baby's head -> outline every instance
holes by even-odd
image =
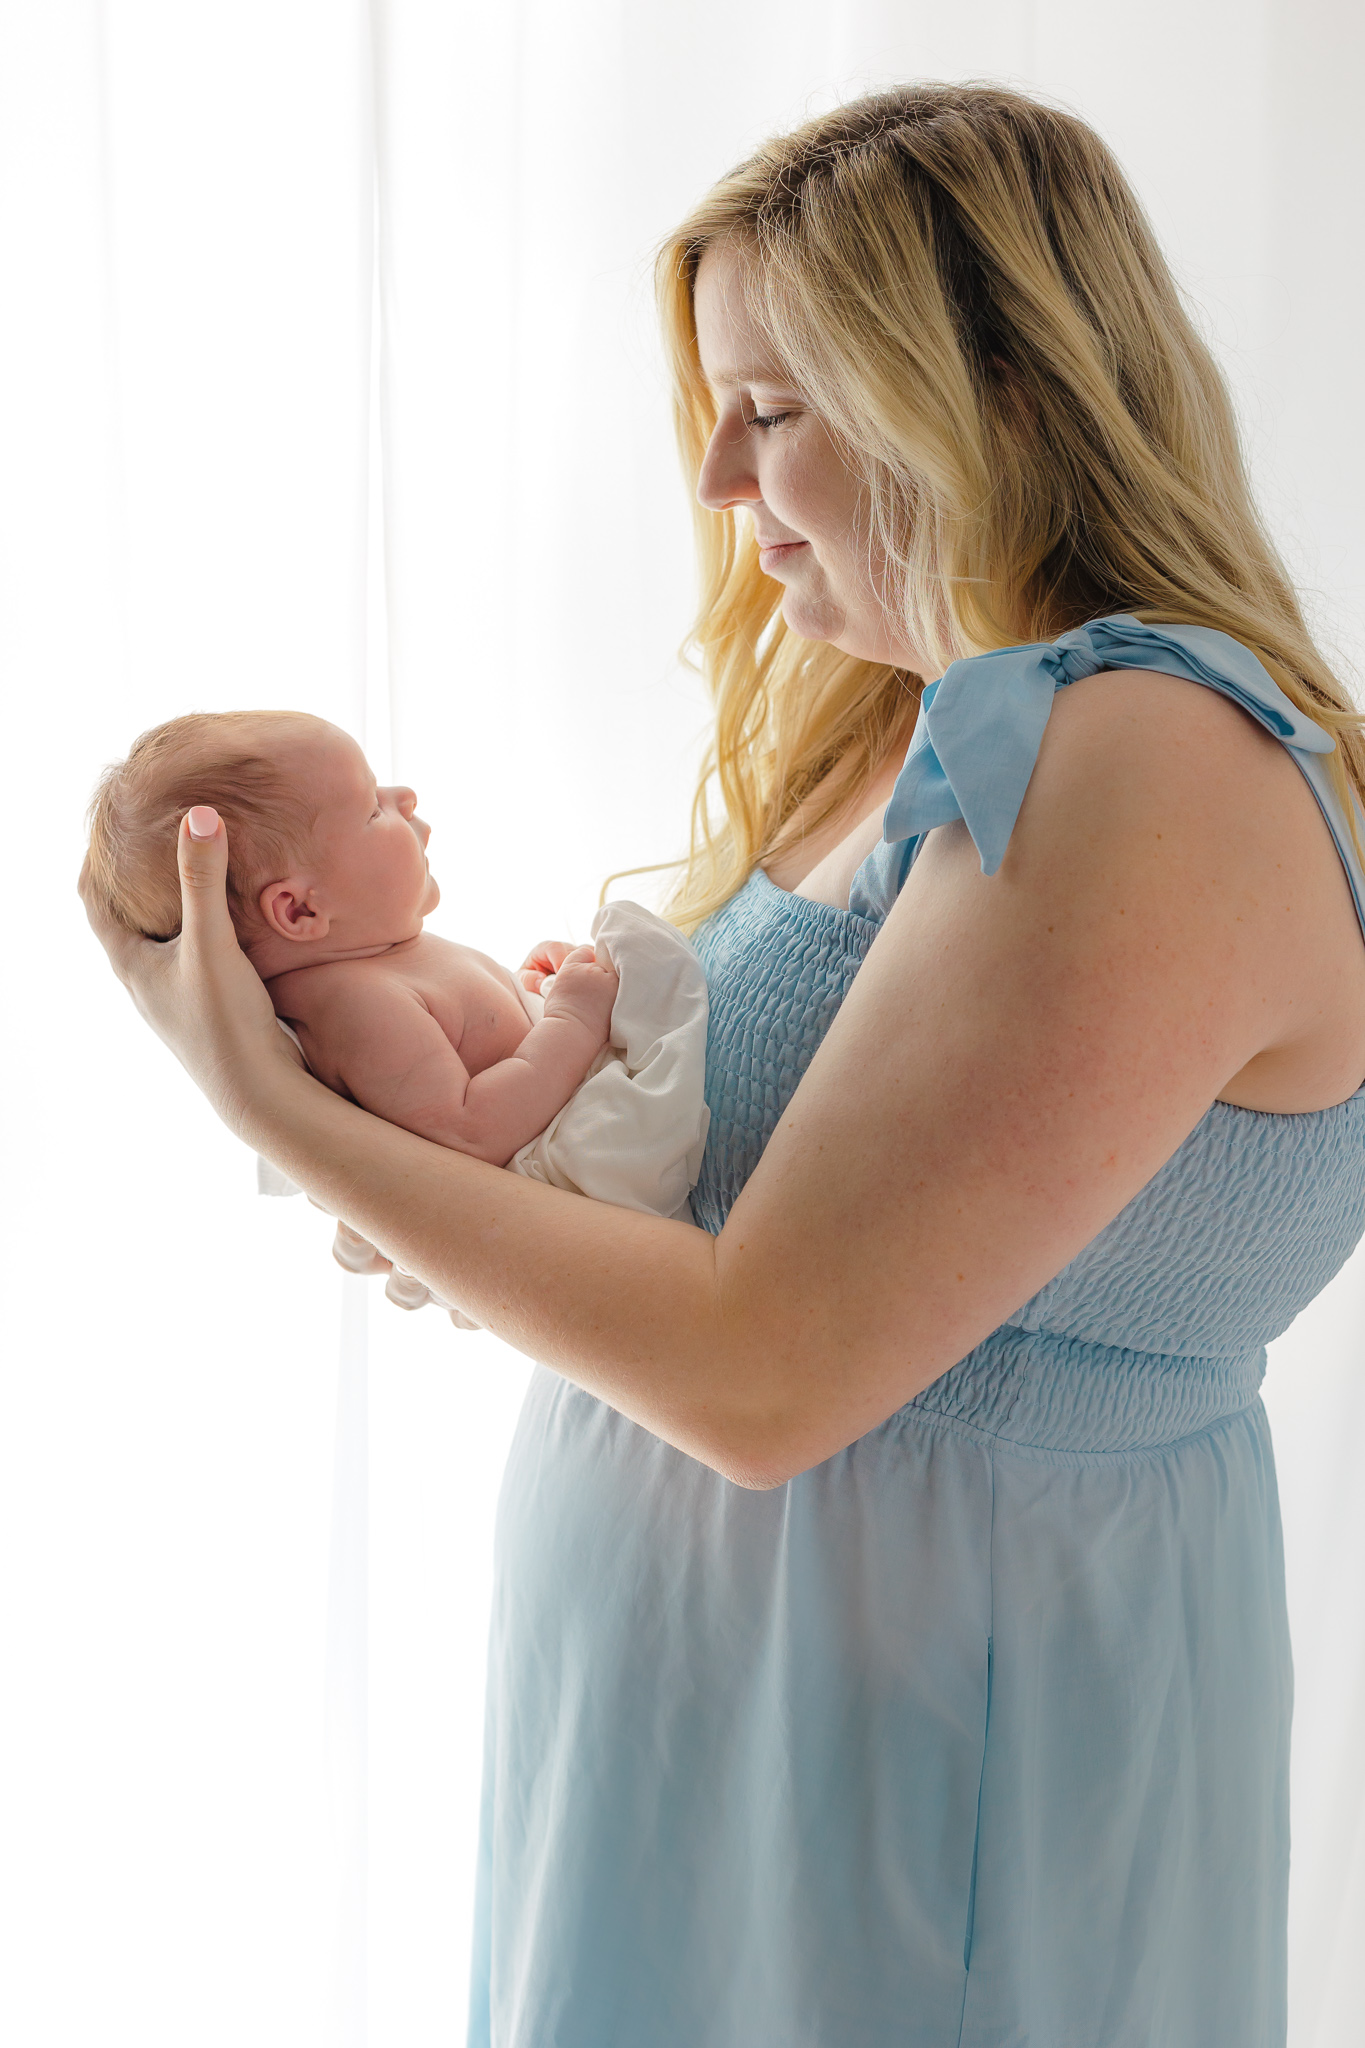
[[[229,843],[228,901],[240,942],[263,974],[375,950],[415,936],[440,897],[424,856],[430,829],[417,817],[411,789],[378,786],[359,746],[339,728],[303,713],[255,711],[183,716],[141,735],[125,760],[105,770],[90,808],[90,886],[107,913],[127,929],[155,938],[172,938],[181,926],[176,842],[180,819],[194,805],[210,805],[224,817]]]

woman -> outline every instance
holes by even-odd
[[[366,1236],[538,1362],[504,1483],[492,1644],[472,2042],[507,2048],[1003,2048],[1256,2048],[1283,2040],[1290,1665],[1271,1443],[1258,1395],[1265,1345],[1340,1265],[1365,1226],[1365,890],[1354,811],[1365,768],[1359,721],[1314,646],[1249,500],[1226,396],[1114,162],[1082,123],[994,88],[920,87],[859,101],[770,146],[720,185],[665,249],[660,271],[685,461],[696,478],[706,593],[698,637],[715,689],[723,827],[700,823],[674,915],[695,934],[711,985],[710,1141],[690,1227],[588,1203],[426,1144],[324,1091],[294,1064],[226,919],[223,827],[181,838],[185,933],[162,949],[101,933],[135,998],[235,1130]]]

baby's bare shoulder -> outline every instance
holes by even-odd
[[[387,956],[313,964],[272,978],[268,986],[277,1014],[307,1021],[344,1010],[389,1008],[400,1003],[410,1003],[417,998],[411,977],[398,967],[390,967]]]
[[[469,947],[425,931],[381,957],[394,971],[416,973],[470,974],[483,958]]]
[[[402,970],[388,967],[386,955],[320,964],[274,978],[268,986],[276,1014],[298,1032],[311,1069],[325,1084],[354,1095],[358,1082],[378,1064],[383,1069],[409,1062],[422,1050],[430,1033],[447,1031],[434,1015],[434,1006]]]
[[[471,947],[424,932],[415,940],[384,957],[392,971],[421,993],[436,987],[443,994],[468,994],[484,1000],[490,978],[515,995],[517,986],[510,972],[494,959]]]

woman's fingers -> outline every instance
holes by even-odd
[[[226,892],[228,849],[225,825],[214,809],[196,805],[179,823],[176,846],[182,901],[182,930],[177,938],[155,942],[121,930],[92,895],[88,863],[79,884],[90,922],[143,1017],[177,1056],[229,1125],[240,1130],[242,1110],[267,1072],[274,1076],[284,1062],[303,1064],[278,1027],[269,993],[237,940]]]
[[[239,950],[226,899],[227,834],[215,810],[196,806],[180,823],[177,845],[182,904],[182,938],[189,938],[191,952],[201,959],[224,947]],[[126,929],[111,917],[92,889],[88,854],[76,885],[90,924],[119,977],[130,988],[144,1015],[151,1015],[145,997],[151,979],[161,979],[179,948],[172,942],[146,939]]]
[[[391,1271],[391,1263],[381,1255],[374,1245],[345,1223],[338,1221],[333,1244],[333,1258],[348,1271],[363,1276],[377,1275]]]
[[[413,1275],[394,1267],[390,1272],[385,1291],[386,1298],[399,1307],[408,1310],[415,1310],[431,1303],[435,1299],[426,1286]]]
[[[228,853],[226,830],[216,810],[206,806],[194,806],[184,815],[179,831],[178,850],[182,903],[182,937],[194,951],[227,945],[236,951],[237,941],[227,903],[226,886]]]

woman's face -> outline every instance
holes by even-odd
[[[748,260],[743,248],[722,241],[705,250],[698,267],[694,303],[700,361],[719,414],[697,482],[700,504],[715,511],[735,507],[751,516],[763,572],[783,585],[782,613],[789,628],[806,638],[828,642],[849,654],[925,672],[923,659],[886,603],[886,559],[870,540],[869,493],[848,465],[832,433],[783,372],[770,341],[750,312],[745,286]]]

